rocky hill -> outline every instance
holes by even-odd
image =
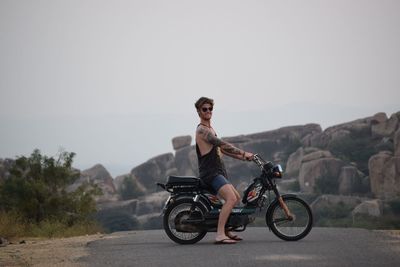
[[[324,130],[317,124],[311,124],[285,127],[270,131],[224,138],[223,139],[247,151],[261,154],[264,158],[283,165],[286,175],[279,184],[282,191],[296,191],[311,201],[316,213],[327,208],[336,209],[338,205],[345,207],[345,216],[359,214],[370,216],[382,216],[384,212],[393,213],[388,206],[400,207],[400,111],[388,117],[385,113],[378,113],[372,116],[333,126]],[[72,190],[84,182],[92,182],[98,185],[104,193],[97,200],[99,211],[96,216],[109,231],[142,228],[157,228],[161,226],[159,214],[168,195],[166,192],[157,192],[155,182],[165,182],[167,175],[197,176],[197,157],[191,136],[180,136],[172,139],[172,143],[175,153],[168,153],[156,156],[133,168],[130,173],[124,174],[113,179],[106,169],[99,164],[87,170],[82,171],[80,179],[69,188]],[[259,171],[254,164],[224,157],[230,180],[241,191]],[[0,179],[5,179],[8,175],[7,170],[13,160],[0,160]]]

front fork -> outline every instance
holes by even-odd
[[[293,220],[294,218],[293,214],[290,211],[286,204],[281,196],[279,196],[278,200],[280,205],[283,210],[284,210],[285,214],[289,220]]]

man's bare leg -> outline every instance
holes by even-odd
[[[226,243],[236,243],[236,241],[232,240],[226,235],[225,230],[225,226],[231,212],[233,208],[237,202],[237,197],[233,190],[232,189],[230,184],[226,184],[220,188],[218,192],[219,195],[224,199],[225,203],[224,203],[220,213],[219,216],[217,232],[216,241],[220,241],[225,239],[229,239],[230,240],[226,240]]]
[[[242,238],[238,236],[231,232],[227,231],[225,231],[225,235],[232,239],[237,241],[241,241],[242,239]],[[232,189],[232,190],[235,194],[236,198],[236,202],[235,205],[239,205],[240,203],[240,199],[241,201],[240,195],[236,189],[233,185],[230,185]]]

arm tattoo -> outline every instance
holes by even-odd
[[[222,150],[228,154],[237,155],[241,155],[245,151],[243,151],[224,141],[216,137],[210,130],[200,126],[199,128],[198,126],[198,132],[203,139],[209,143],[216,146],[220,147]]]

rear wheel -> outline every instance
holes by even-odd
[[[195,203],[195,210],[191,212],[191,209],[193,202],[191,199],[182,199],[176,201],[168,207],[164,215],[163,222],[164,229],[169,238],[175,242],[181,244],[193,244],[203,239],[207,232],[199,229],[193,225],[189,224],[184,224],[183,221],[188,219],[192,213],[191,219],[194,215],[196,218],[204,218],[205,210],[201,205]]]
[[[305,237],[312,229],[313,219],[311,210],[309,206],[306,202],[301,199],[294,196],[283,196],[283,199],[287,206],[293,216],[293,219],[287,218],[287,217],[284,211],[281,207],[278,201],[274,202],[270,208],[270,212],[267,212],[266,219],[267,223],[274,234],[280,238],[286,241],[296,241],[301,239]]]

